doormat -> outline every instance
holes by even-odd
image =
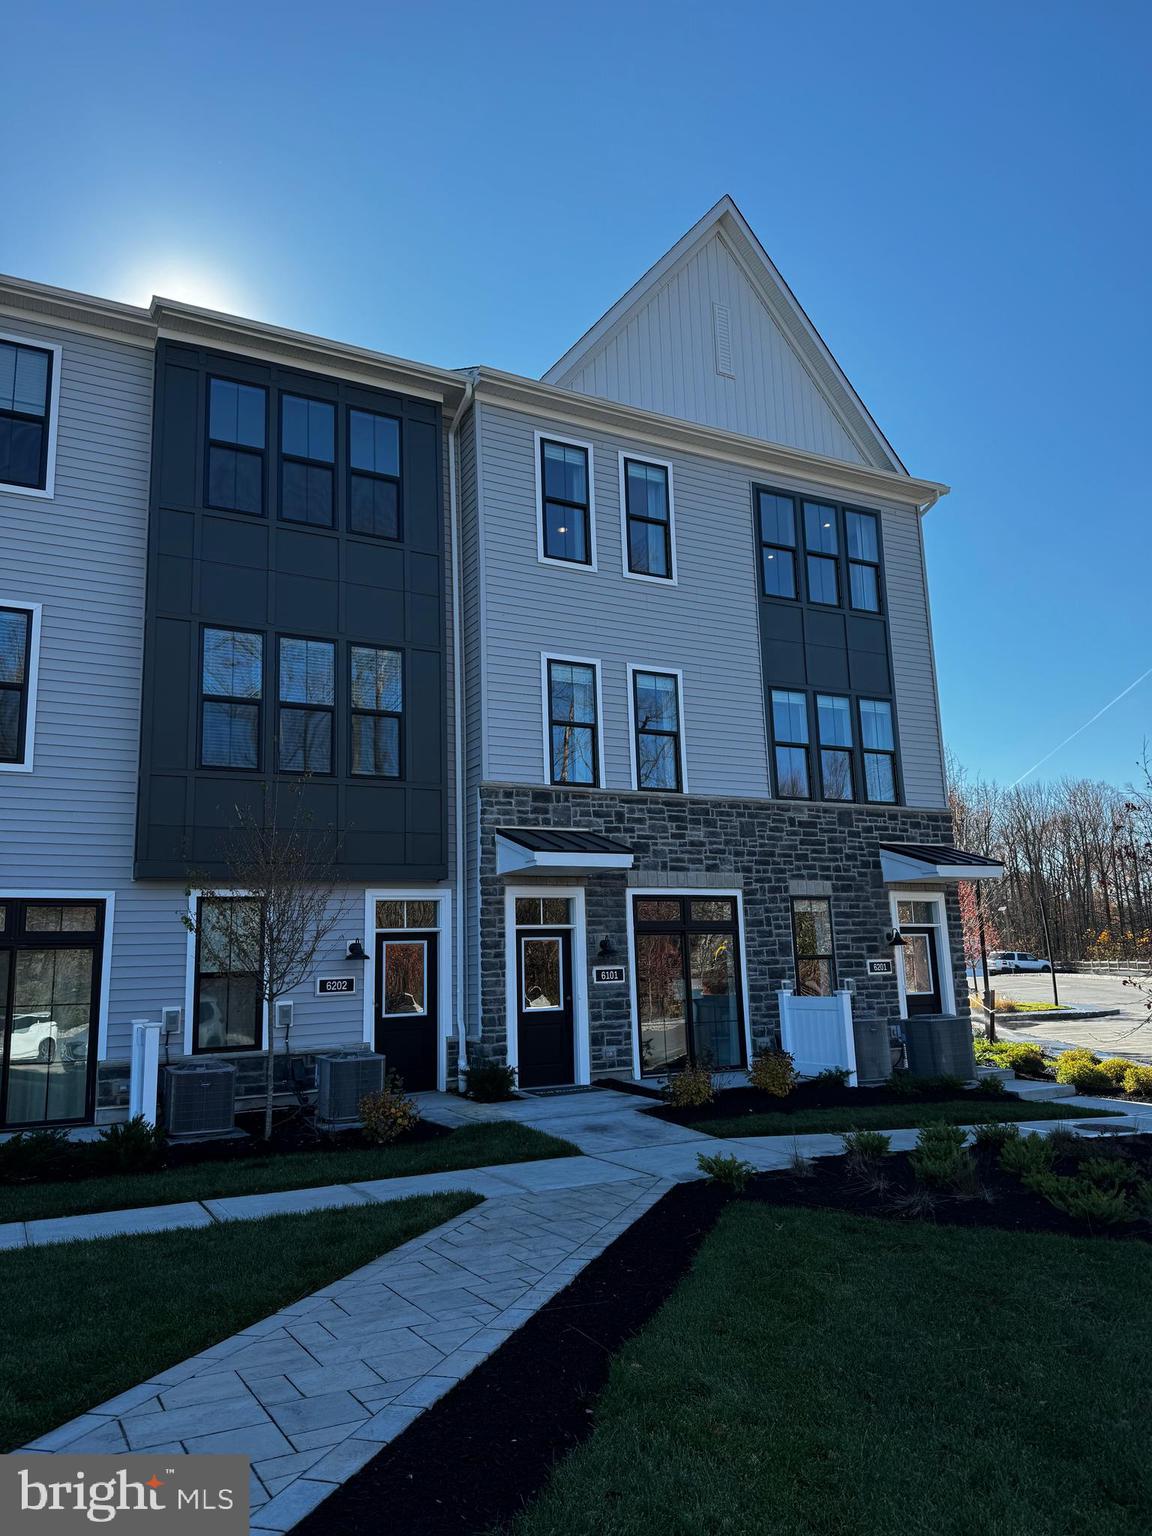
[[[538,1097],[566,1096],[600,1091],[598,1085],[578,1085],[539,1089],[523,1089],[519,1090],[523,1096]]]

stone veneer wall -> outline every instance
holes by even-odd
[[[594,963],[601,939],[607,935],[629,968],[625,896],[629,887],[663,886],[687,891],[729,887],[743,891],[747,977],[753,1045],[757,1050],[779,1042],[778,989],[793,976],[790,899],[795,895],[826,895],[831,899],[838,980],[855,979],[854,1015],[859,1022],[887,1024],[900,1016],[896,979],[866,977],[865,959],[889,955],[883,939],[891,924],[888,890],[882,882],[878,846],[882,842],[951,843],[953,834],[949,812],[895,807],[881,809],[603,791],[577,791],[487,784],[480,788],[480,1038],[469,1045],[470,1058],[503,1061],[506,1049],[504,890],[507,883],[530,884],[533,877],[496,873],[496,834],[499,827],[531,826],[570,827],[618,838],[635,852],[633,871],[544,882],[582,884],[585,890],[588,964]],[[632,1029],[628,986],[594,986],[588,985],[592,1077],[632,1073]],[[968,1013],[955,883],[944,885],[958,1012]]]

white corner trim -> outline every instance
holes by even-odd
[[[0,340],[52,353],[45,483],[43,488],[28,487],[0,481],[0,492],[6,495],[20,495],[46,500],[54,499],[55,468],[58,430],[60,382],[62,367],[62,345],[37,337],[0,331]]]
[[[597,783],[591,786],[583,785],[574,787],[603,789],[605,785],[604,721],[601,660],[597,658],[581,657],[549,651],[540,651],[543,758],[542,784],[551,785],[551,725],[548,668],[549,661],[590,667],[594,670],[595,688],[597,763]]]
[[[377,901],[433,901],[438,904],[437,1003],[440,1016],[437,1022],[437,1090],[445,1091],[447,1068],[447,1039],[455,1035],[454,996],[452,986],[453,964],[452,887],[411,887],[367,888],[364,894],[363,927],[362,940],[367,955],[363,963],[363,1042],[372,1049],[375,1045],[376,937],[375,905]],[[412,930],[417,934],[431,930]]]
[[[33,772],[34,752],[42,615],[43,604],[17,598],[10,598],[0,595],[0,609],[7,608],[31,614],[31,624],[27,676],[27,697],[24,747],[22,759],[18,762],[0,764],[0,772]]]
[[[622,573],[626,579],[644,582],[660,587],[670,588],[678,585],[674,500],[674,469],[671,461],[656,457],[646,452],[634,452],[620,448],[618,458]],[[629,566],[629,553],[626,465],[627,461],[663,468],[667,473],[669,546],[670,552],[670,577],[664,577],[630,571]]]
[[[639,792],[637,749],[637,726],[635,706],[634,674],[638,672],[674,676],[677,680],[680,770],[681,785],[679,790],[644,791],[649,793],[689,794],[688,762],[685,726],[684,676],[682,668],[663,665],[631,662],[626,664],[629,725],[629,751],[632,789]]]
[[[508,885],[505,890],[504,928],[505,934],[506,1054],[507,1064],[515,1069],[519,1067],[518,1014],[518,943],[515,916],[516,897],[562,898],[572,900],[571,949],[573,989],[574,1082],[579,1086],[590,1083],[590,1046],[585,891],[582,885],[549,886],[533,882],[524,886]],[[565,927],[558,923],[548,927]]]
[[[557,432],[533,430],[537,541],[537,557],[539,563],[570,571],[581,572],[595,572],[597,568],[596,513],[595,507],[594,445],[587,440],[569,437]],[[588,563],[564,560],[546,555],[544,543],[544,495],[541,444],[546,441],[583,449],[587,455],[589,559]]]

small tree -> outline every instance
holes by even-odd
[[[225,884],[197,879],[200,901],[197,908],[180,914],[185,927],[198,937],[201,963],[221,972],[255,976],[262,1008],[267,1018],[265,1140],[272,1136],[276,1003],[310,976],[324,942],[344,918],[345,902],[337,895],[335,843],[313,832],[303,803],[304,783],[295,788],[289,816],[281,818],[276,804],[268,826],[242,807],[235,807],[235,823],[225,842],[223,861],[229,875]]]

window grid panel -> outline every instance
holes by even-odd
[[[280,397],[281,423],[281,486],[280,515],[283,520],[321,527],[332,527],[334,522],[335,405],[284,392]]]
[[[50,422],[53,355],[50,351],[14,342],[0,341],[0,483],[30,490],[44,490],[47,482],[47,460]]]
[[[257,904],[247,898],[237,897],[208,901],[201,899],[197,905],[197,959],[193,1053],[260,1048],[262,1041],[263,1004],[258,970],[240,969],[245,951],[254,952],[253,925],[258,922]]]
[[[350,651],[351,700],[351,772],[355,777],[402,778],[402,725],[404,694],[402,653],[390,648],[351,646]]]
[[[810,798],[808,699],[802,691],[773,690],[771,696],[771,710],[777,795],[783,798]]]
[[[0,608],[0,762],[19,764],[24,762],[27,749],[27,721],[32,630],[32,612],[26,609]]]
[[[547,664],[549,723],[549,750],[551,783],[595,787],[599,782],[598,753],[597,686],[596,669],[591,665],[550,660]]]
[[[625,458],[624,464],[625,501],[627,532],[628,573],[672,580],[672,550],[668,469],[661,465]]]
[[[281,636],[279,643],[279,723],[277,749],[278,766],[282,772],[332,774],[334,767],[335,645],[331,642]]]
[[[633,699],[636,746],[637,786],[643,790],[681,792],[683,779],[679,714],[679,680],[675,675],[635,671],[633,675]]]
[[[201,683],[201,766],[250,771],[259,769],[263,658],[263,636],[258,633],[205,627],[202,640]]]
[[[394,541],[401,539],[401,424],[399,418],[352,407],[349,412],[349,463],[348,526],[350,532]]]
[[[264,466],[266,446],[268,392],[266,388],[215,377],[209,377],[207,481],[205,491],[206,504],[216,509],[238,511],[253,515],[264,515]]]
[[[797,598],[796,579],[796,512],[794,499],[775,492],[757,491],[757,518],[759,534],[762,588],[765,596],[792,599]]]
[[[541,438],[539,467],[542,519],[541,541],[544,558],[572,564],[591,565],[590,470],[588,450],[584,447]]]
[[[830,900],[824,898],[795,898],[792,902],[793,949],[795,966],[795,990],[798,995],[832,995],[836,986],[834,941]]]

